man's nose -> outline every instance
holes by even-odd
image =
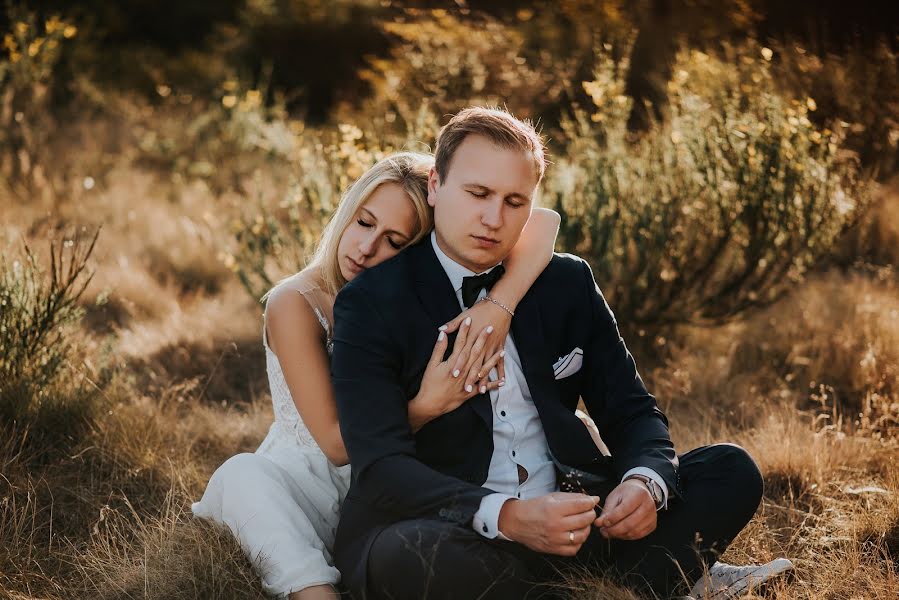
[[[482,224],[491,229],[499,229],[503,222],[503,202],[501,198],[499,198],[488,203],[485,207],[482,213],[481,220]]]

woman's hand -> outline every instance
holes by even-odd
[[[487,326],[476,336],[472,334],[473,330],[471,319],[465,319],[461,323],[452,354],[445,360],[443,359],[448,345],[448,336],[446,331],[441,330],[424,374],[419,392],[409,405],[409,420],[415,432],[428,422],[457,408],[466,401],[478,394],[496,389],[504,384],[504,380],[487,381],[477,387],[472,383],[468,383],[472,373],[476,373],[478,369],[485,369],[489,372],[502,358],[504,350],[485,357],[487,342],[495,333],[493,327]]]
[[[480,301],[444,325],[446,333],[451,333],[460,327],[465,320],[471,318],[471,331],[478,331],[492,326],[494,330],[486,342],[484,357],[491,357],[503,350],[510,329],[512,317],[507,311],[489,301]],[[465,385],[472,385],[478,388],[487,385],[489,372],[493,367],[487,368],[487,364],[479,364],[475,362],[465,381]],[[497,380],[505,381],[504,358],[501,357],[496,365],[497,371]],[[475,344],[475,339],[469,339],[466,345],[470,348]],[[462,371],[462,363],[457,363],[453,368]],[[456,345],[460,344],[457,338]]]

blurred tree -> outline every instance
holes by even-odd
[[[117,47],[133,45],[148,45],[159,48],[173,56],[179,51],[200,47],[218,23],[234,23],[247,0],[191,0],[187,2],[176,0],[120,0],[113,2],[98,0],[30,0],[24,4],[40,18],[48,18],[54,14],[64,14],[75,20],[81,25],[92,29],[95,43],[108,47]]]
[[[305,111],[306,119],[317,123],[326,120],[335,103],[341,100],[353,100],[368,93],[367,85],[356,73],[364,67],[367,56],[383,56],[390,48],[389,37],[379,25],[379,21],[396,14],[397,10],[376,0],[249,0],[241,13],[239,24],[245,36],[235,53],[240,62],[251,70],[257,82],[268,68],[267,82],[274,88],[288,91],[288,109]]]
[[[838,236],[868,206],[867,186],[858,179],[857,165],[840,150],[844,132],[817,128],[807,116],[816,109],[813,99],[787,97],[772,84],[772,49],[749,43],[720,58],[696,51],[678,53],[674,78],[668,88],[671,101],[669,122],[655,125],[635,142],[626,126],[632,102],[624,92],[626,67],[607,57],[599,63],[594,79],[583,83],[595,109],[574,109],[573,118],[564,122],[565,144],[542,189],[563,217],[558,246],[588,258],[603,289],[617,306],[621,323],[633,325],[722,322],[773,301],[790,289],[817,260],[829,252]]]

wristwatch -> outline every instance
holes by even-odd
[[[655,504],[656,510],[660,510],[663,506],[665,500],[663,491],[660,485],[653,479],[647,476],[639,474],[634,474],[627,477],[627,479],[635,479],[641,481],[647,488]]]

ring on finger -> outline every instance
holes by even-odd
[[[570,530],[568,533],[568,538],[570,543],[575,543],[575,536],[574,532]]]

